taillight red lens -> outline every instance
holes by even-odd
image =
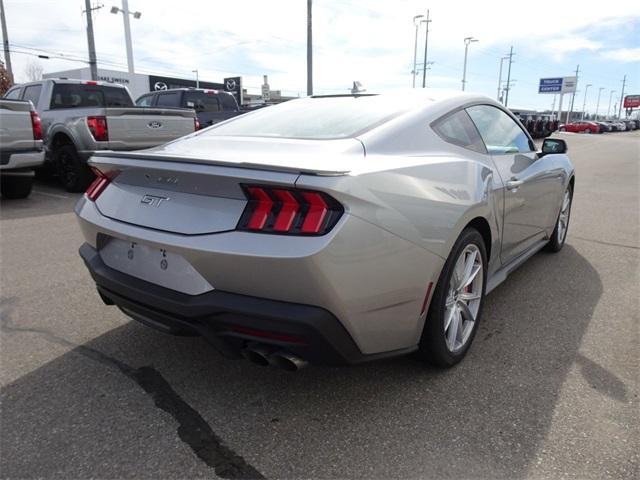
[[[92,135],[96,141],[109,141],[107,120],[105,116],[88,116],[87,119],[87,124],[90,131]]]
[[[85,193],[85,194],[89,200],[94,201],[100,196],[112,180],[119,172],[115,171],[110,172],[106,174],[102,172],[96,168],[91,168],[96,176],[95,180],[91,183]]]
[[[299,235],[323,235],[333,228],[344,211],[342,205],[325,193],[313,191],[252,185],[243,187],[248,200],[247,205],[238,225],[237,229],[265,233]]]
[[[42,140],[42,129],[41,120],[39,116],[36,111],[31,111],[31,116],[32,128],[33,136],[34,140]]]

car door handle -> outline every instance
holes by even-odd
[[[506,183],[506,188],[509,190],[515,190],[519,187],[524,183],[522,180],[518,180],[518,179],[514,177]]]

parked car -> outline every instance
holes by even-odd
[[[595,133],[599,133],[599,126],[594,122],[582,121],[580,122],[575,122],[563,124],[559,125],[559,131],[565,132],[584,133],[588,133],[586,134]]]
[[[188,88],[179,88],[153,92],[143,95],[136,100],[136,105],[140,106],[151,107],[159,106],[166,107],[174,107],[194,109],[195,111],[201,128],[207,127],[222,121],[242,114],[235,98],[231,93],[220,90]]]
[[[635,122],[629,119],[626,119],[621,122],[625,124],[626,130],[631,131],[636,129],[636,125]]]
[[[610,121],[606,121],[605,123],[610,126],[612,132],[616,132],[620,131],[620,125],[616,122]]]
[[[605,122],[601,122],[597,121],[599,122],[594,122],[598,125],[599,129],[599,133],[610,132],[612,131],[612,126],[609,124]]]
[[[12,199],[28,197],[31,191],[35,167],[42,165],[44,158],[42,136],[41,121],[31,102],[16,100],[0,100],[0,190],[2,197]]]
[[[79,250],[106,305],[118,305],[125,313],[147,325],[169,333],[202,335],[227,354],[293,370],[311,362],[322,364],[355,363],[413,352],[437,365],[449,367],[464,358],[478,328],[485,296],[517,267],[543,247],[557,253],[566,241],[574,186],[574,171],[563,140],[546,138],[539,153],[517,118],[500,104],[482,95],[420,90],[402,93],[313,96],[262,109],[144,152],[97,152],[89,162],[100,173],[75,208],[86,241]]]
[[[197,128],[195,114],[192,110],[136,107],[127,89],[120,85],[103,82],[57,79],[46,79],[13,87],[7,93],[4,98],[29,100],[34,104],[42,120],[43,139],[46,153],[45,161],[55,170],[63,186],[69,191],[83,191],[93,179],[93,174],[85,162],[94,152],[102,150],[135,150],[159,145],[192,132]]]

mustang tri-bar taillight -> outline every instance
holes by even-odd
[[[342,205],[330,196],[323,192],[258,185],[242,185],[248,201],[237,228],[243,230],[262,233],[300,235],[323,235],[331,230],[344,212]]]

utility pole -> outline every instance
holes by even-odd
[[[413,17],[413,22],[415,27],[414,50],[412,70],[412,88],[415,88],[416,77],[417,73],[417,45],[419,29],[420,22],[415,21],[425,16],[423,15],[417,15]]]
[[[619,106],[618,114],[618,118],[621,118],[621,111],[622,109],[624,96],[626,83],[626,75],[625,73],[622,83],[622,88]]]
[[[312,63],[312,0],[307,0],[307,95],[309,96],[313,95]]]
[[[598,118],[599,105],[602,91],[605,90],[605,87],[600,87],[599,90],[597,100],[597,102],[595,114],[595,119],[597,122]]]
[[[579,68],[578,64],[575,73],[576,79],[573,93],[572,94],[571,102],[569,112],[568,110],[567,116],[566,123],[570,123],[570,118],[573,111],[575,96],[578,85]]]
[[[124,21],[125,39],[127,56],[128,72],[130,73],[134,73],[134,62],[132,48],[132,44],[130,22],[129,14],[130,14],[128,6],[128,0],[122,0],[122,8]]]
[[[464,37],[465,50],[464,59],[463,70],[462,87],[462,91],[465,91],[466,81],[466,70],[467,66],[468,48],[469,44],[473,42],[477,42],[478,40],[472,37],[466,37],[465,39]]]
[[[0,0],[0,15],[3,38],[3,42],[5,61],[10,80],[13,85],[14,80],[10,55],[9,42],[7,28],[6,24],[5,11],[3,3],[3,0]]]
[[[85,11],[87,18],[87,34],[89,57],[89,62],[91,74],[91,79],[95,81],[98,79],[97,68],[97,63],[95,47],[93,27],[92,18],[92,9],[91,5],[90,0],[85,0]]]
[[[510,47],[510,52],[508,56],[509,60],[508,68],[507,83],[506,89],[504,106],[507,107],[508,104],[509,92],[511,88],[511,66],[513,62],[512,58],[513,58],[514,53],[513,52],[513,46]]]
[[[427,10],[427,15],[426,20],[422,20],[421,23],[425,22],[426,26],[425,45],[424,50],[423,73],[422,88],[426,88],[426,80],[427,62],[428,46],[429,24],[431,22],[429,10]]]
[[[502,103],[501,95],[502,83],[502,81],[503,61],[509,57],[503,56],[500,60],[500,65],[498,82],[497,91],[497,96],[496,100]]]
[[[584,120],[585,114],[586,104],[587,92],[589,87],[593,85],[591,84],[587,84],[585,87],[584,99],[583,104],[582,111],[581,120]]]
[[[615,90],[611,90],[610,92],[610,96],[609,103],[607,111],[607,119],[609,119],[610,115],[610,113],[611,105],[613,94],[617,92]]]

